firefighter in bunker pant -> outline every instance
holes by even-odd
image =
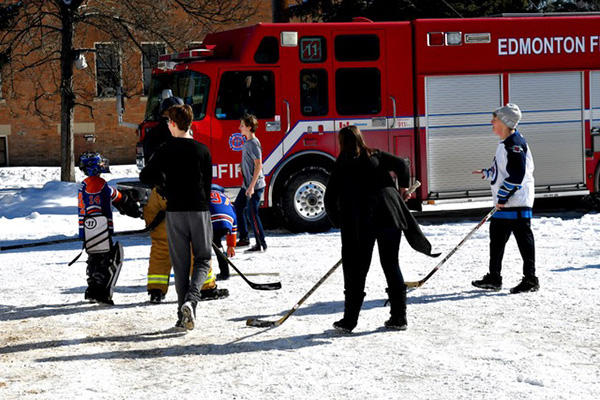
[[[168,290],[171,270],[171,262],[169,256],[166,223],[164,218],[150,233],[151,239],[151,248],[148,272],[147,289],[151,303],[160,303],[164,298]],[[143,214],[147,226],[151,223],[159,212],[166,210],[166,199],[154,188],[144,208]],[[216,278],[211,265],[208,276],[201,289],[202,298],[206,300],[215,299],[225,297],[226,290],[217,290]]]

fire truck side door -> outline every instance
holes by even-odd
[[[366,30],[345,30],[335,31],[333,35],[333,53],[335,110],[336,115],[335,130],[347,125],[357,125],[363,133],[368,145],[389,152],[388,124],[387,120],[389,103],[387,99],[387,74],[385,48],[385,30],[364,29]]]
[[[283,109],[280,91],[280,72],[278,68],[269,66],[268,68],[222,68],[219,73],[216,101],[213,107],[214,115],[211,124],[211,147],[213,162],[213,182],[226,187],[241,186],[242,182],[241,172],[238,167],[241,161],[241,151],[245,140],[239,131],[240,119],[246,112],[255,115],[260,123],[256,134],[262,146],[263,162],[274,151],[283,151],[278,146],[285,131],[281,117]]]

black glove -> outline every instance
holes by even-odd
[[[128,190],[121,190],[121,200],[117,203],[113,203],[115,207],[120,213],[134,218],[138,218],[142,216],[141,206],[139,202],[135,198],[132,192]]]

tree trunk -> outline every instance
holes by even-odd
[[[69,6],[61,5],[62,27],[61,72],[61,85],[60,89],[61,99],[61,181],[68,182],[75,182],[74,150],[74,135],[73,128],[74,106],[75,100],[73,86],[73,65],[74,57],[73,42],[74,30],[73,13]]]
[[[290,22],[289,15],[289,0],[272,0],[272,14],[273,22]]]

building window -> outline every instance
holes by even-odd
[[[3,166],[8,166],[8,156],[7,141],[7,137],[5,136],[0,136],[0,167]]]
[[[300,74],[300,89],[301,111],[304,116],[320,116],[328,114],[328,98],[327,75],[327,71],[323,69],[316,69],[314,70],[302,70]]]
[[[381,84],[380,71],[376,68],[347,68],[336,70],[336,106],[338,114],[344,115],[378,114],[381,110]]]
[[[120,52],[118,47],[116,44],[106,43],[101,44],[96,44],[96,68],[97,90],[97,97],[108,97],[115,96],[121,83],[121,71]]]
[[[166,50],[166,46],[164,44],[156,43],[146,43],[142,45],[142,53],[143,83],[143,95],[146,96],[148,95],[150,82],[151,78],[152,69],[156,67],[158,63],[159,56],[165,54]]]

